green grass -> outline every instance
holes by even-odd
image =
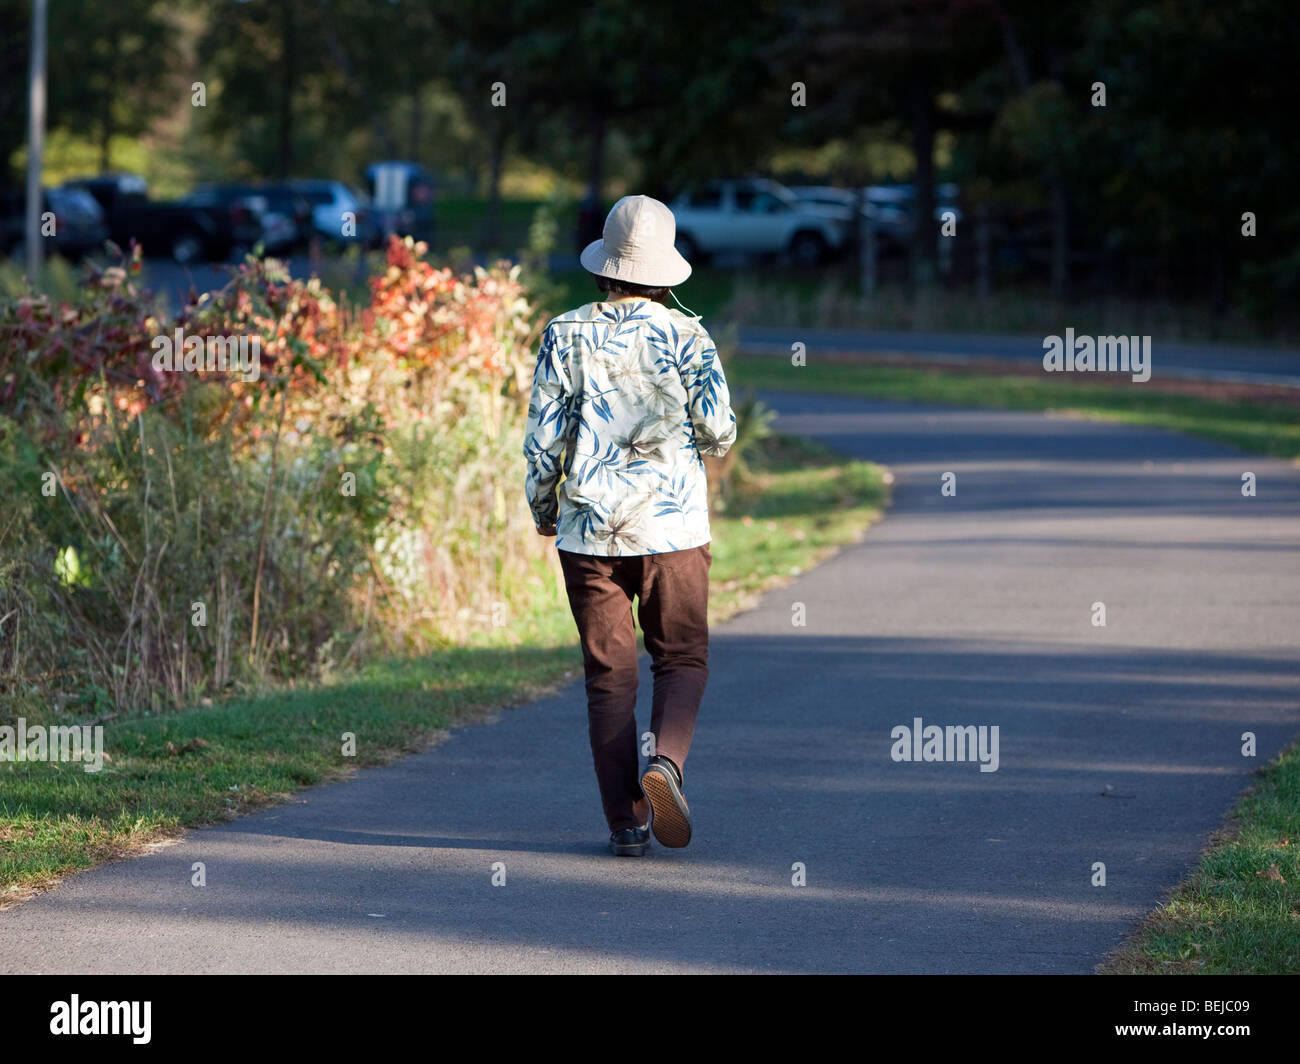
[[[1226,829],[1215,838],[1193,874],[1180,886],[1168,902],[1150,916],[1132,938],[1098,970],[1103,974],[1259,974],[1300,973],[1300,749],[1297,745],[1262,770],[1257,785],[1237,805]]]
[[[903,401],[1024,410],[1068,411],[1098,419],[1160,427],[1207,438],[1252,452],[1293,459],[1300,457],[1300,407],[1173,394],[1150,389],[1144,384],[1100,385],[1070,379],[986,374],[841,361],[816,363],[796,368],[781,358],[735,357],[728,367],[734,384],[752,388],[791,389],[893,399]]]
[[[111,721],[103,726],[108,760],[99,773],[85,773],[79,764],[0,763],[0,906],[55,883],[59,877],[100,862],[134,854],[186,827],[217,821],[291,796],[296,791],[423,748],[443,729],[528,700],[581,670],[581,656],[559,580],[536,614],[514,618],[494,645],[463,646],[420,658],[380,662],[332,682],[166,714]],[[844,460],[813,444],[775,435],[755,445],[749,467],[715,518],[710,615],[715,622],[749,606],[760,591],[781,582],[859,536],[885,505],[883,471],[867,463]],[[342,756],[343,735],[356,734],[356,756]]]
[[[402,752],[419,748],[440,728],[471,715],[477,707],[507,704],[527,694],[537,684],[562,677],[567,656],[545,646],[525,648],[464,648],[419,661],[381,663],[342,683],[105,725],[105,747],[112,759],[99,773],[86,773],[76,764],[21,763],[0,765],[0,888],[14,896],[72,870],[131,853],[185,825],[209,822],[284,798],[303,787],[345,774],[350,768],[381,763]],[[345,731],[356,734],[356,758],[340,755]]]
[[[872,297],[863,297],[848,263],[841,261],[808,273],[774,268],[758,274],[738,272],[732,298],[722,310],[727,317],[750,324],[877,330],[1044,335],[1059,332],[1061,321],[1069,321],[1079,334],[1151,334],[1163,342],[1242,343],[1259,346],[1294,346],[1300,334],[1294,313],[1288,311],[1266,323],[1240,303],[1218,314],[1205,301],[1167,299],[1120,294],[1102,295],[1081,294],[1058,300],[1044,287],[1023,277],[997,278],[992,293],[981,297],[967,285],[912,286],[906,279],[906,259],[895,257],[881,260],[878,289]]]
[[[543,201],[503,199],[500,204],[498,238],[493,247],[483,245],[487,227],[487,200],[464,197],[439,198],[437,206],[436,239],[438,248],[472,247],[485,254],[504,254],[511,257],[527,245],[529,228],[538,209],[544,205]],[[570,249],[576,224],[576,204],[569,204],[557,216],[558,251],[562,253]]]

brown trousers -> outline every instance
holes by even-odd
[[[640,556],[606,557],[559,551],[568,597],[579,632],[584,657],[590,741],[604,812],[611,831],[646,824],[650,807],[641,789],[635,712],[638,684],[638,651],[631,603],[635,596],[646,649],[652,657],[653,695],[650,730],[655,736],[654,752],[684,767],[708,675],[707,599],[711,552],[708,544],[685,550]]]

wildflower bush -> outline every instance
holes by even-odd
[[[28,292],[0,304],[0,647],[0,716],[161,708],[242,684],[318,675],[378,650],[419,650],[478,637],[509,638],[508,618],[555,581],[536,579],[552,564],[522,502],[520,451],[537,321],[517,268],[502,264],[461,277],[425,262],[425,246],[394,237],[363,306],[343,306],[316,280],[294,280],[273,260],[247,262],[217,293],[194,298],[170,321],[158,317],[152,295],[135,284],[139,250],[108,269],[90,268],[74,300],[59,301]],[[175,372],[155,365],[158,337],[250,337],[261,343],[256,379],[235,369]]]

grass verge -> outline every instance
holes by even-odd
[[[1275,974],[1300,972],[1300,745],[1295,745],[1261,770],[1257,784],[1240,800],[1224,829],[1215,835],[1195,870],[1098,970],[1102,974]]]
[[[534,615],[517,618],[493,644],[457,647],[420,658],[380,662],[333,682],[165,714],[112,721],[103,726],[108,759],[99,773],[86,773],[79,764],[28,762],[0,764],[0,907],[20,901],[72,872],[159,846],[183,828],[214,822],[290,798],[297,791],[424,748],[450,726],[488,717],[498,708],[524,703],[581,672],[581,656],[559,580],[551,597]],[[777,435],[759,441],[724,513],[715,514],[710,617],[715,623],[751,605],[758,594],[812,565],[860,535],[885,505],[884,471],[868,463],[845,460],[815,444]],[[356,756],[342,756],[343,735],[356,735]]]
[[[780,358],[735,356],[728,366],[734,385],[752,388],[791,389],[940,404],[1025,410],[1068,411],[1084,417],[1166,428],[1232,445],[1251,452],[1293,459],[1300,457],[1300,406],[1175,393],[1144,384],[1105,385],[1069,379],[973,372],[964,372],[950,366],[917,368],[850,360],[823,361],[796,368]]]
[[[812,289],[797,282],[795,271],[732,271],[732,297],[718,309],[724,317],[751,325],[802,325],[824,328],[1044,335],[1059,331],[1059,322],[1070,321],[1079,335],[1147,334],[1162,342],[1240,343],[1255,346],[1293,346],[1297,340],[1296,320],[1288,313],[1267,324],[1240,304],[1218,314],[1206,303],[1189,299],[1171,300],[1122,294],[1102,295],[1077,294],[1058,300],[1043,286],[1006,277],[983,297],[966,284],[914,285],[909,282],[906,256],[894,256],[881,259],[878,288],[872,297],[862,296],[856,275],[844,260],[807,274],[820,274],[820,282]]]

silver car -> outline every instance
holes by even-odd
[[[685,191],[670,204],[676,218],[678,251],[690,261],[699,261],[718,254],[731,252],[754,255],[784,254],[798,265],[815,265],[844,247],[850,218],[844,210],[801,201],[783,185],[763,178],[734,180],[715,180]]]

